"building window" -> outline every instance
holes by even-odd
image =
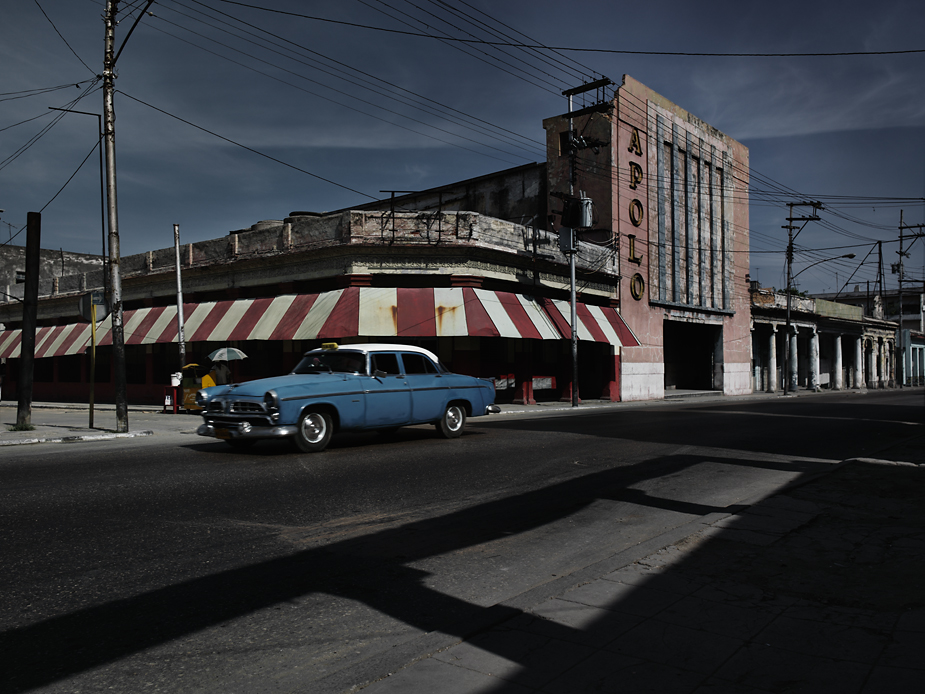
[[[23,284],[26,280],[26,276],[24,271],[15,271],[15,284]]]

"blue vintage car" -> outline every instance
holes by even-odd
[[[202,409],[203,423],[197,430],[198,434],[222,439],[235,447],[245,447],[260,439],[291,437],[303,452],[317,452],[326,448],[334,431],[378,430],[390,431],[406,425],[433,423],[444,438],[455,438],[462,434],[467,418],[501,411],[494,403],[494,385],[491,381],[449,372],[433,353],[417,347],[385,344],[338,345],[331,343],[307,353],[291,373],[283,376],[203,389],[197,393],[196,402]]]

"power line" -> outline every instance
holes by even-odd
[[[119,93],[130,99],[206,133],[262,157],[340,188],[375,200],[376,197],[349,187],[306,170],[264,153],[223,136],[171,113],[130,95],[119,89]]]
[[[34,0],[35,4],[52,27],[71,52],[85,68],[95,75],[96,71],[89,67],[70,45],[41,6],[38,0]]]
[[[198,0],[191,0],[196,4],[262,34],[266,35],[317,58],[313,63],[344,74],[354,73],[361,77],[355,78],[367,84],[384,85],[402,92],[451,114],[456,114],[477,124],[481,124],[497,131],[517,138],[532,147],[539,144],[534,140],[447,105],[439,101],[422,95],[391,82],[381,77],[359,69],[325,55],[306,46],[292,41],[274,33],[238,18],[207,6]],[[359,86],[352,78],[340,77],[350,83]],[[258,35],[252,32],[242,30],[246,34],[258,39]],[[209,25],[233,36],[238,36],[223,29]],[[230,26],[229,22],[219,19],[214,20]],[[291,55],[281,54],[291,59]],[[394,95],[388,98],[397,98]],[[193,19],[189,15],[183,15]],[[204,21],[200,19],[195,21]]]
[[[361,84],[355,79],[339,76],[322,65],[321,71],[328,75],[372,92],[401,104],[421,110],[432,115],[436,115],[479,135],[485,136],[508,145],[523,148],[521,143],[513,142],[508,138],[489,132],[478,123],[474,124],[468,123],[451,113],[441,113],[436,110],[441,108],[445,111],[453,111],[471,120],[476,120],[498,130],[502,130],[491,124],[454,109],[449,109],[438,102],[430,100],[437,107],[433,108],[426,104],[419,105],[403,96],[392,94],[382,89],[378,85],[368,86]],[[241,51],[227,44],[217,41],[191,29],[172,22],[162,17],[157,17],[159,20],[207,40],[234,51],[240,55],[250,58],[271,66],[299,78],[365,104],[370,105],[370,101],[310,78],[271,62],[262,59],[258,57]],[[356,109],[314,92],[306,90],[291,83],[264,72],[243,64],[222,54],[207,50],[200,45],[188,42],[169,32],[154,27],[155,29],[202,50],[240,66],[281,82],[287,85],[352,110],[376,118],[378,118],[362,110]],[[414,118],[394,110],[379,106],[381,110],[449,135],[484,146],[506,155],[516,157],[520,155],[472,139]],[[242,39],[253,44],[306,66],[305,62],[294,57],[247,39]],[[534,155],[541,151],[538,143],[518,135],[526,142],[533,145],[532,155]],[[241,37],[219,27],[202,22],[230,36],[240,39]],[[291,44],[316,55],[322,55],[296,44]],[[178,11],[178,13],[196,21],[202,21]],[[426,133],[412,130],[410,131],[429,137]],[[426,99],[411,92],[407,92],[420,99]],[[398,125],[391,121],[379,119],[391,124]],[[448,144],[452,144],[438,138],[434,138]],[[316,64],[316,71],[319,63],[315,61],[311,61]],[[331,59],[322,56],[326,61]],[[344,66],[350,69],[359,72],[348,66]],[[510,163],[514,163],[507,160],[501,160]],[[345,71],[331,68],[340,72]],[[377,79],[371,75],[371,79]]]
[[[547,46],[539,44],[529,44],[446,37],[438,37],[433,35],[337,20],[258,6],[232,0],[216,0],[221,2],[257,10],[317,21],[389,33],[450,41],[488,45],[563,51],[586,52],[629,55],[652,55],[694,57],[834,57],[845,56],[892,55],[925,53],[925,49],[918,49],[883,51],[855,51],[799,53],[729,53],[650,51],[637,51],[614,49],[583,48],[563,46]]]

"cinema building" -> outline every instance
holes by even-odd
[[[206,363],[206,355],[221,346],[237,346],[250,358],[232,364],[234,381],[280,374],[292,368],[302,352],[328,340],[343,343],[390,341],[420,345],[434,351],[454,371],[495,379],[499,402],[572,399],[569,257],[559,247],[560,212],[570,191],[593,202],[591,224],[581,231],[576,257],[579,358],[578,390],[582,400],[655,400],[682,389],[744,395],[752,390],[748,280],[748,153],[745,147],[627,76],[611,98],[544,121],[548,160],[332,213],[297,212],[180,249],[188,362]],[[121,259],[129,403],[160,403],[171,373],[179,370],[175,248],[171,247]],[[103,286],[103,270],[79,268],[70,274],[40,278],[34,397],[38,400],[85,400],[88,388],[90,328],[78,315],[78,297]],[[12,299],[0,304],[0,358],[4,358],[4,400],[15,398],[23,304]],[[111,338],[108,318],[98,327],[97,400],[112,398]],[[22,285],[9,285],[5,294],[21,297]]]

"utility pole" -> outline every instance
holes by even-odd
[[[577,302],[576,281],[576,255],[577,251],[574,227],[570,226],[567,230],[569,237],[568,245],[572,251],[568,254],[569,260],[570,282],[570,319],[571,333],[570,337],[572,376],[571,406],[576,408],[579,404],[578,364]],[[570,89],[564,93],[567,97],[569,118],[568,125],[569,159],[569,200],[573,200],[576,171],[575,167],[577,152],[574,140],[574,128],[572,115],[573,101],[573,93]]]
[[[578,340],[576,275],[575,258],[577,251],[577,242],[574,219],[567,224],[563,223],[564,231],[568,236],[567,244],[560,243],[560,247],[568,248],[570,279],[570,310],[572,379],[571,406],[576,408],[579,404],[578,371]],[[563,91],[562,94],[567,97],[568,107],[569,183],[568,198],[565,202],[567,212],[574,203],[574,193],[576,178],[576,159],[579,146],[574,134],[573,113],[573,96],[598,89],[602,89],[614,83],[605,77],[599,80],[574,88]],[[581,147],[593,146],[585,142]],[[575,207],[571,207],[571,212],[576,212]]]
[[[103,82],[103,107],[107,197],[108,207],[111,317],[117,432],[128,432],[128,417],[121,276],[116,184],[114,91],[115,67],[115,29],[118,0],[107,0],[106,12],[104,17],[105,33]]]
[[[815,213],[822,208],[821,202],[804,202],[802,203],[788,203],[789,215],[787,219],[789,224],[782,227],[788,230],[788,242],[786,255],[787,265],[787,297],[785,342],[784,389],[784,395],[788,394],[791,389],[796,389],[797,385],[796,378],[791,384],[790,375],[790,364],[792,359],[791,348],[791,323],[792,283],[793,242],[809,221],[817,221],[821,218]],[[793,206],[811,206],[813,210],[812,216],[793,218]],[[803,221],[802,225],[798,227],[792,223],[796,221]]]
[[[25,277],[20,353],[20,367],[18,389],[18,403],[16,427],[19,430],[32,430],[31,417],[34,371],[35,338],[36,332],[41,240],[41,213],[29,212],[27,216],[27,235]]]
[[[881,313],[880,319],[885,318],[883,295],[884,284],[885,282],[883,266],[882,245],[882,241],[877,241],[878,251],[878,274],[876,284],[877,297],[879,298]]]
[[[906,365],[905,360],[906,348],[903,324],[903,290],[904,272],[903,261],[908,255],[904,250],[904,235],[903,233],[905,229],[920,229],[925,227],[925,224],[911,225],[904,225],[903,220],[903,210],[900,211],[900,224],[899,226],[900,238],[898,270],[899,302],[899,351],[899,373],[897,374],[900,384],[900,388],[905,387],[906,375]]]

